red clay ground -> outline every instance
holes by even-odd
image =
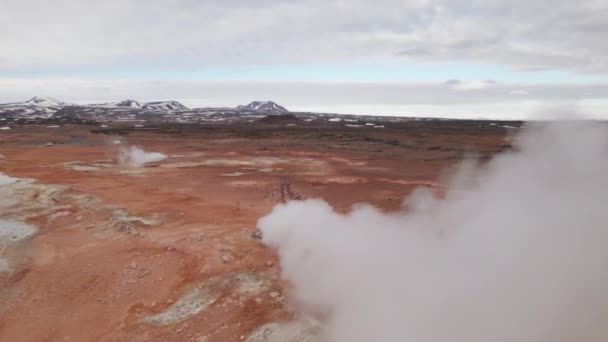
[[[0,218],[24,221],[40,229],[29,240],[7,246],[0,256],[7,259],[11,270],[0,273],[0,341],[245,341],[255,329],[267,323],[289,321],[294,315],[285,303],[284,285],[280,283],[278,263],[273,253],[253,237],[257,220],[282,201],[320,197],[344,212],[354,203],[365,201],[387,210],[399,209],[402,198],[418,185],[429,186],[441,194],[441,172],[472,152],[485,159],[505,147],[505,129],[441,123],[410,126],[404,125],[380,129],[344,128],[340,125],[285,127],[280,125],[218,126],[167,126],[138,129],[123,128],[22,126],[0,133],[0,171],[12,177],[37,179],[36,183],[16,183],[5,187],[4,195],[14,203],[4,205]],[[133,169],[116,164],[119,146],[133,146],[169,155],[168,159]],[[47,141],[56,141],[55,146],[43,146]]]

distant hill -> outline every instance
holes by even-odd
[[[236,108],[238,111],[247,112],[270,113],[287,113],[289,112],[285,107],[281,106],[274,102],[270,101],[254,101],[246,105],[241,105]]]
[[[35,96],[25,101],[19,102],[0,104],[0,119],[25,120],[53,119],[56,115],[63,117],[69,112],[71,117],[83,117],[87,119],[99,119],[87,114],[100,114],[94,116],[103,116],[107,114],[109,119],[120,118],[121,114],[124,116],[127,111],[131,114],[136,112],[143,113],[170,113],[188,111],[190,109],[177,101],[164,101],[142,102],[130,99],[114,102],[82,105],[69,103],[48,97],[41,97]],[[133,115],[122,118],[125,119],[133,118]]]
[[[158,102],[149,102],[145,103],[142,107],[143,109],[156,110],[162,110],[183,111],[188,110],[190,109],[177,101],[160,101]]]
[[[23,119],[27,118],[36,119],[47,119],[53,116],[54,113],[67,106],[70,106],[71,104],[48,97],[38,97],[36,96],[22,102],[0,104],[0,117],[10,117],[18,119]]]
[[[69,105],[68,103],[54,99],[55,98],[45,97],[40,97],[34,96],[28,100],[20,103],[16,103],[14,104],[21,105],[29,106],[50,107],[57,107]]]
[[[141,108],[142,106],[143,105],[139,102],[134,100],[128,99],[126,100],[120,101],[115,103],[114,105],[120,107]]]
[[[113,108],[129,108],[147,110],[152,110],[156,111],[160,110],[181,111],[188,110],[190,109],[177,101],[164,101],[142,102],[130,99],[128,99],[121,101],[117,102],[113,102],[98,104],[84,105],[84,107],[90,107]]]

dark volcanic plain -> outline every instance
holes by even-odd
[[[517,129],[518,123],[437,120],[379,124],[385,127],[348,127],[341,123],[319,123],[294,120],[265,120],[254,123],[193,125],[163,124],[138,126],[128,125],[63,125],[57,128],[46,125],[18,125],[0,133],[0,172],[12,177],[33,179],[2,186],[0,219],[24,222],[39,230],[29,238],[3,246],[0,257],[6,260],[9,268],[0,273],[0,341],[264,341],[262,334],[251,335],[267,324],[288,322],[298,316],[288,304],[288,286],[281,281],[279,263],[273,251],[263,245],[256,234],[256,222],[280,202],[322,197],[343,213],[357,202],[368,202],[387,211],[399,210],[403,197],[419,186],[430,187],[441,197],[445,172],[467,156],[488,160],[494,154],[510,148],[510,137]],[[163,152],[169,158],[140,167],[121,166],[116,162],[120,148],[137,145],[148,152]]]

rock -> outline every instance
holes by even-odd
[[[221,258],[222,262],[226,264],[231,262],[233,258],[229,255],[225,254],[221,256]]]
[[[261,240],[263,237],[262,233],[260,229],[256,229],[251,235],[252,239],[259,240]]]
[[[266,267],[270,267],[269,268],[273,266],[274,265],[273,261],[269,260],[266,262]]]

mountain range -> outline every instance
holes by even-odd
[[[285,113],[289,112],[287,109],[271,101],[254,101],[245,106],[241,105],[235,108],[239,111],[260,112],[269,113]]]
[[[111,108],[127,108],[147,110],[156,111],[182,111],[190,109],[177,101],[165,101],[143,102],[138,101],[130,99],[125,100],[116,102],[111,102],[99,104],[80,105],[79,107],[88,107]]]
[[[260,122],[266,124],[274,124],[297,125],[301,122],[322,121],[336,124],[351,128],[385,128],[383,124],[373,124],[379,122],[384,123],[410,121],[428,120],[424,118],[368,115],[361,115],[309,112],[292,112],[272,101],[254,101],[248,104],[235,107],[219,107],[189,108],[177,101],[159,101],[145,102],[129,99],[113,102],[86,104],[78,104],[66,102],[47,97],[34,97],[22,102],[0,104],[0,125],[12,123],[84,123],[88,124],[107,123],[195,123],[224,123],[239,122],[243,123]],[[272,116],[264,120],[267,116]]]
[[[271,101],[254,101],[246,105],[241,105],[234,108],[197,108],[191,109],[176,101],[160,101],[144,102],[130,99],[114,102],[87,104],[74,104],[47,97],[34,97],[22,102],[0,104],[0,121],[55,119],[62,119],[75,118],[83,120],[104,121],[145,121],[149,120],[160,121],[191,122],[193,116],[221,114],[239,114],[247,116],[258,114],[281,114],[290,112],[285,108]]]

